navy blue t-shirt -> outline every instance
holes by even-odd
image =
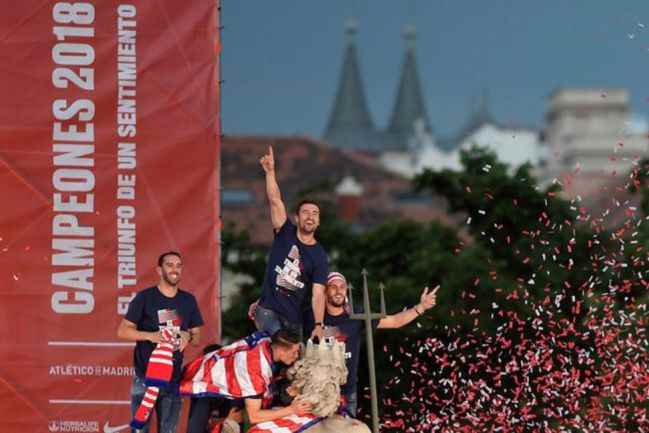
[[[328,328],[333,327],[337,327],[336,339],[345,343],[345,353],[346,365],[348,372],[347,382],[341,388],[341,394],[347,395],[355,391],[358,378],[358,367],[362,337],[365,327],[365,320],[352,320],[346,312],[338,316],[334,316],[325,311],[324,324]],[[307,314],[306,335],[310,335],[315,324],[312,314]],[[378,320],[372,320],[372,325],[374,330],[378,325]]]
[[[161,293],[157,286],[141,290],[131,301],[125,319],[136,324],[138,331],[155,332],[167,326],[177,326],[184,331],[204,325],[204,323],[194,296],[186,291],[178,290],[177,294],[172,298],[167,297]],[[135,371],[138,377],[144,379],[149,358],[156,345],[148,341],[137,341],[134,351],[134,363]],[[180,381],[183,358],[183,353],[177,350],[174,354],[174,368],[171,381],[176,383]]]
[[[311,245],[303,244],[297,237],[297,227],[287,219],[285,223],[276,234],[271,247],[259,305],[274,311],[292,323],[298,324],[302,323],[304,301],[310,296],[313,283],[326,284],[328,273],[328,260],[324,248],[318,243]]]

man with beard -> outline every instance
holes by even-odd
[[[348,370],[347,383],[342,387],[341,392],[347,402],[347,411],[351,416],[355,416],[357,407],[357,392],[356,387],[361,338],[364,327],[364,321],[351,319],[347,301],[347,281],[341,273],[331,272],[328,276],[325,294],[326,302],[326,313],[324,318],[325,336],[333,336],[345,342],[345,351],[346,365]],[[389,315],[379,320],[373,320],[373,327],[383,329],[393,329],[403,327],[425,313],[429,309],[436,305],[436,295],[438,288],[431,290],[425,288],[422,293],[418,304],[395,314]]]
[[[119,338],[135,342],[134,357],[135,374],[131,390],[131,407],[133,416],[142,402],[147,388],[144,380],[151,355],[158,343],[162,342],[164,330],[167,336],[171,330],[174,337],[173,368],[169,388],[161,389],[155,404],[157,419],[157,432],[162,433],[174,433],[178,422],[181,406],[181,400],[178,394],[178,385],[181,375],[183,352],[187,344],[198,345],[200,341],[200,326],[204,325],[195,297],[191,294],[179,288],[182,272],[182,260],[180,254],[174,251],[168,251],[159,256],[157,269],[160,279],[157,285],[140,291],[131,301],[125,317],[119,325],[117,332]],[[149,429],[149,421],[140,431],[146,433]]]
[[[316,240],[315,233],[319,225],[320,209],[317,203],[309,200],[304,200],[298,204],[295,214],[295,224],[289,221],[276,178],[273,149],[270,145],[267,153],[259,160],[265,173],[266,189],[270,207],[270,215],[275,237],[270,250],[261,296],[254,312],[254,319],[257,329],[263,330],[272,335],[279,329],[289,329],[302,335],[304,311],[308,308],[304,302],[311,296],[311,305],[316,324],[311,335],[321,337],[323,332],[324,304],[324,292],[328,270],[327,255],[324,249]]]

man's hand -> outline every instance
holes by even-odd
[[[265,173],[266,193],[269,201],[271,222],[275,233],[277,233],[285,223],[287,219],[287,215],[286,208],[282,200],[281,193],[276,177],[275,168],[274,154],[272,146],[269,145],[267,153],[261,157],[259,161]]]
[[[316,337],[320,340],[318,341],[322,341],[324,337],[324,327],[320,325],[316,325],[313,330],[311,336],[312,340],[315,336]]]
[[[179,351],[183,352],[187,345],[191,340],[191,334],[187,331],[182,331],[181,329],[180,334],[180,340]]]
[[[265,155],[261,157],[259,161],[262,167],[266,173],[272,172],[275,170],[274,155],[273,150],[271,145],[268,146],[268,151]]]
[[[255,301],[249,305],[248,312],[248,318],[253,321],[255,320],[255,316],[256,310],[258,306],[259,300],[257,300]]]
[[[431,308],[436,305],[436,294],[440,287],[438,284],[432,291],[427,287],[425,287],[420,298],[420,302],[419,305],[422,310],[422,312],[427,310]]]
[[[295,399],[294,399],[290,406],[293,411],[295,415],[301,416],[309,413],[312,409],[312,404],[302,400],[303,399],[297,398]]]

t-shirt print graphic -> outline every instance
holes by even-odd
[[[167,329],[172,330],[174,337],[174,344],[176,350],[180,347],[180,332],[182,320],[176,310],[172,309],[161,309],[157,311],[158,317],[159,330]]]
[[[172,326],[180,326],[181,320],[176,310],[172,309],[160,309],[157,313],[158,317],[158,321],[160,328]]]
[[[297,246],[293,245],[288,255],[285,259],[282,267],[278,266],[274,267],[277,273],[276,282],[276,286],[290,291],[294,291],[304,287],[304,283],[297,279],[301,276],[300,263],[300,253]]]

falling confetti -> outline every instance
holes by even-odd
[[[598,215],[591,215],[578,196],[571,201],[569,208],[574,220],[563,218],[557,221],[550,210],[556,197],[548,194],[544,203],[546,210],[537,214],[539,227],[531,227],[518,235],[507,233],[498,239],[510,245],[512,236],[524,239],[529,245],[529,255],[513,250],[521,264],[534,267],[528,274],[517,278],[518,286],[500,301],[487,303],[488,315],[499,323],[494,333],[487,333],[476,328],[485,313],[479,307],[450,312],[451,316],[469,315],[475,318],[473,331],[467,332],[445,326],[445,337],[432,337],[401,341],[394,346],[382,346],[396,372],[382,391],[382,432],[516,432],[551,433],[588,432],[596,433],[649,432],[649,341],[647,337],[649,316],[646,300],[649,294],[649,281],[644,278],[649,260],[649,254],[638,240],[641,223],[649,218],[639,213],[637,202],[608,193],[610,206]],[[578,273],[582,278],[567,278],[557,287],[544,286],[544,277],[551,272]],[[465,300],[475,300],[484,283],[477,275],[459,297]],[[490,245],[498,233],[505,230],[503,224],[494,223],[492,229],[481,233]],[[616,191],[624,193],[627,186],[639,186],[637,166],[624,187]],[[580,239],[576,222],[592,230],[592,238]],[[546,295],[536,299],[530,293],[537,284]],[[555,245],[552,234],[565,234],[565,243]],[[578,255],[587,255],[585,273]],[[499,278],[495,271],[489,271],[489,281]]]

